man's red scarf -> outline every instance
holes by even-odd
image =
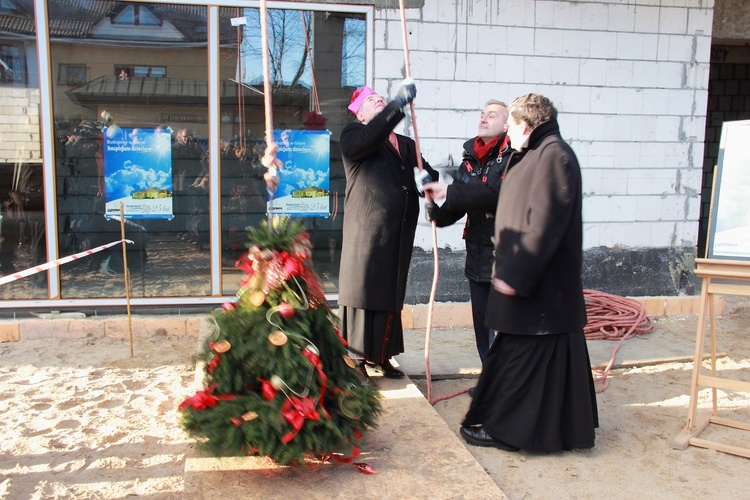
[[[475,156],[479,159],[480,165],[483,165],[485,161],[489,155],[493,147],[498,143],[499,137],[497,137],[486,143],[480,138],[476,137],[474,144],[474,150]]]

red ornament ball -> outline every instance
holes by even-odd
[[[283,302],[279,304],[279,314],[283,317],[288,319],[289,318],[293,317],[295,314],[295,310],[289,303]]]

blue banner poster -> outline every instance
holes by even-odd
[[[268,214],[283,214],[299,217],[328,217],[330,213],[329,191],[330,187],[330,132],[326,130],[274,130],[274,141],[280,146],[276,157],[284,164],[278,176],[280,180],[277,190],[267,204]]]
[[[105,175],[106,207],[105,215],[106,219],[119,218],[122,203],[126,219],[173,219],[172,185],[171,133],[169,129],[122,128],[115,125],[104,129],[104,153]]]

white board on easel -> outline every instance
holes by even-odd
[[[707,258],[743,260],[750,260],[750,211],[748,207],[750,200],[750,120],[723,122],[718,161],[716,168],[712,199],[707,250]]]
[[[696,275],[702,278],[701,304],[699,313],[687,423],[685,427],[673,440],[672,447],[676,449],[685,449],[690,445],[701,447],[750,458],[750,448],[698,437],[711,423],[742,430],[750,431],[750,424],[720,415],[718,409],[718,390],[743,392],[750,391],[750,382],[735,380],[718,372],[717,367],[715,317],[713,303],[715,294],[750,296],[750,212],[747,208],[750,197],[750,120],[723,123],[718,161],[714,178],[706,255],[706,259],[696,259]],[[712,408],[698,412],[699,388],[711,388]],[[710,373],[706,374],[703,368],[703,353],[707,326],[709,330],[710,347]]]

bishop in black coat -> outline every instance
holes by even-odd
[[[403,334],[401,320],[410,262],[419,212],[419,192],[416,186],[414,168],[417,164],[416,146],[412,139],[392,132],[405,115],[398,100],[389,103],[365,86],[369,99],[356,103],[357,93],[350,107],[360,121],[349,124],[342,131],[340,142],[346,178],[342,252],[339,279],[339,301],[342,317],[342,332],[354,357],[382,366],[387,370],[391,368],[389,358],[403,352]],[[439,174],[423,161],[424,167],[435,181]]]

